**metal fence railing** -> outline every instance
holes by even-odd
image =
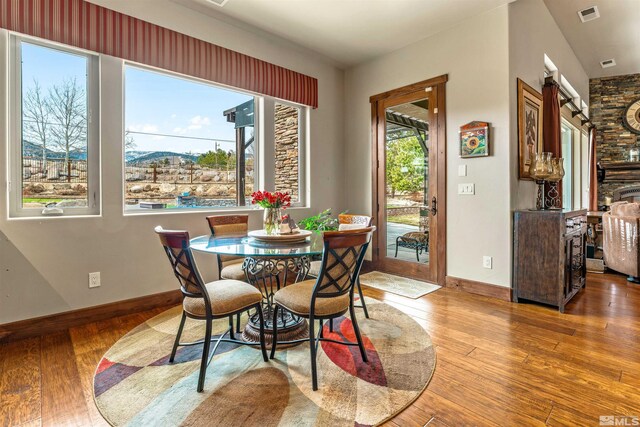
[[[86,160],[79,160],[75,159],[66,161],[65,159],[48,159],[29,157],[23,157],[23,182],[56,182],[79,183],[87,183],[87,164]]]

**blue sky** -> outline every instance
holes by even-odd
[[[222,89],[210,85],[127,65],[125,69],[125,130],[173,135],[183,138],[143,135],[132,133],[128,134],[134,138],[135,150],[144,151],[167,151],[201,153],[215,148],[214,140],[218,140],[219,147],[227,151],[235,148],[235,143],[222,140],[235,141],[234,125],[227,122],[222,112],[252,99],[249,95]],[[38,80],[45,94],[53,85],[61,83],[65,78],[76,78],[79,83],[84,85],[86,80],[87,61],[85,57],[27,43],[22,43],[22,63],[23,91],[33,87],[34,79]],[[187,139],[183,137],[195,137],[212,139],[207,141]]]
[[[129,130],[180,136],[206,138],[235,141],[235,131],[233,123],[228,123],[222,112],[252,99],[251,96],[222,89],[202,83],[150,71],[127,65],[125,69],[125,127]],[[137,151],[160,150],[201,153],[215,148],[214,141],[189,140],[167,137],[130,134],[134,137]],[[235,148],[235,142],[227,142],[219,141],[219,147],[227,151]]]

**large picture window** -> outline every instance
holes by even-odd
[[[83,215],[99,213],[99,167],[98,56],[18,37],[13,37],[11,41],[12,57],[12,99],[14,103],[11,132],[10,156],[11,160],[10,197],[10,215],[16,217],[50,215]]]
[[[257,170],[256,105],[254,96],[167,73],[162,73],[128,64],[125,69],[125,133],[124,137],[125,169],[125,210],[204,208],[232,207],[249,205],[248,199],[256,187]]]

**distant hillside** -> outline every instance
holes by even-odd
[[[180,153],[165,151],[127,151],[125,155],[125,159],[127,163],[150,163],[168,158],[172,164],[178,163],[181,161],[196,161],[199,155],[195,154]]]
[[[23,141],[23,157],[29,157],[42,158],[42,145],[34,143],[27,141]],[[65,159],[65,152],[57,152],[46,148],[46,155],[48,159]],[[73,160],[86,160],[88,153],[81,151],[70,152],[69,158]]]

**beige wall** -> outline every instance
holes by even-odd
[[[7,197],[0,199],[0,324],[175,289],[177,283],[171,272],[166,258],[153,231],[153,227],[160,224],[167,228],[186,228],[194,235],[209,233],[203,217],[210,212],[124,216],[122,212],[122,68],[122,60],[104,56],[102,63],[103,74],[101,123],[102,187],[102,216],[91,218],[60,218],[7,220]],[[343,72],[314,54],[284,42],[259,36],[193,12],[167,0],[119,1],[108,0],[97,3],[277,64],[316,77],[319,83],[319,108],[310,112],[310,140],[316,142],[311,145],[308,158],[312,160],[307,171],[310,209],[293,210],[294,217],[299,218],[329,207],[338,212],[345,208],[345,193],[337,190],[344,184],[343,137]],[[7,105],[6,66],[6,31],[0,33],[0,118],[0,157],[1,185],[6,188]],[[205,279],[215,278],[213,257],[198,257]],[[88,272],[101,271],[101,288],[88,289]],[[261,212],[251,211],[251,226],[257,229],[261,220]]]
[[[514,165],[518,164],[517,127],[517,86],[516,79],[519,78],[540,92],[544,83],[544,54],[548,56],[558,68],[558,72],[565,76],[584,101],[589,103],[589,81],[586,73],[542,0],[519,0],[509,5],[509,87],[511,126],[510,130],[512,155],[511,160]],[[519,181],[517,166],[511,169],[512,191],[512,209],[525,209],[535,207],[535,184],[530,181]]]
[[[457,26],[377,59],[347,70],[345,109],[347,113],[345,128],[347,175],[347,207],[353,212],[371,212],[371,161],[370,96],[382,92],[444,74],[449,74],[447,86],[447,275],[510,287],[511,259],[509,165],[509,105],[508,82],[509,75],[507,6],[502,6],[461,23]],[[474,120],[491,122],[491,156],[485,158],[459,159],[458,132],[460,126]],[[457,183],[475,183],[476,196],[457,196]],[[484,269],[481,264],[483,255],[493,256],[493,269]],[[467,164],[468,176],[458,178],[458,167],[462,164]]]

